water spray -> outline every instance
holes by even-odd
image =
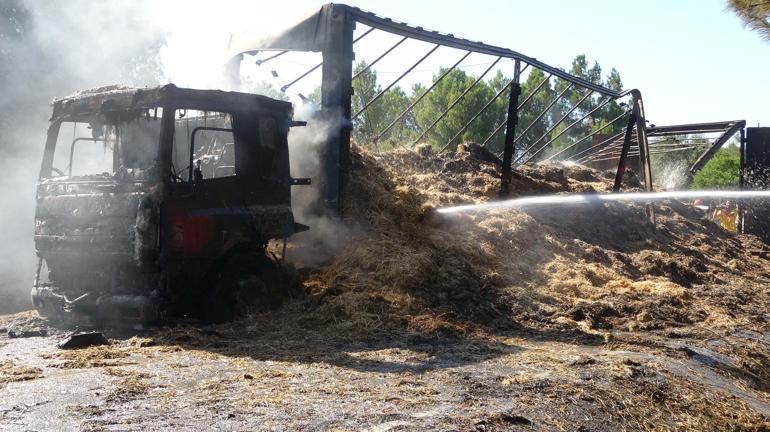
[[[478,204],[464,205],[440,208],[436,211],[443,214],[510,208],[522,208],[540,205],[567,205],[596,203],[614,201],[643,202],[670,199],[697,199],[708,198],[743,199],[770,198],[770,191],[740,191],[718,190],[700,190],[692,191],[684,190],[682,191],[623,193],[601,194],[572,194],[564,195],[554,194],[533,196]]]

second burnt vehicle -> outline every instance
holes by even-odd
[[[291,103],[245,93],[187,89],[169,85],[153,88],[106,87],[55,100],[38,183],[34,239],[39,262],[32,292],[32,304],[45,316],[85,323],[126,322],[148,323],[170,316],[196,315],[206,321],[223,321],[255,305],[278,302],[288,285],[281,261],[266,249],[270,240],[283,240],[308,227],[295,222],[291,206],[291,185],[308,184],[310,179],[294,179],[290,176],[287,138],[289,127],[303,123],[293,121]]]

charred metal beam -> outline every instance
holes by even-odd
[[[745,127],[745,121],[737,121],[731,125],[724,133],[715,140],[714,144],[703,153],[699,157],[691,167],[690,171],[693,175],[699,170],[711,159],[718,149],[722,147],[734,134]]]
[[[255,61],[256,66],[260,66],[265,63],[271,60],[279,57],[289,52],[289,50],[282,50],[284,51],[280,51],[277,53],[264,59],[259,59]]]
[[[319,68],[323,66],[323,62],[321,62],[307,71],[305,72],[289,83],[282,86],[280,90],[284,92],[289,88]]]
[[[673,141],[669,141],[664,139],[660,140],[650,141],[650,146],[657,145],[687,145],[691,144],[696,145],[710,145],[714,143],[714,139],[706,138],[679,138]]]
[[[738,151],[740,155],[740,158],[738,166],[738,190],[744,190],[746,186],[746,129],[741,128],[741,140],[738,146]],[[746,205],[743,200],[738,200],[738,232],[745,235],[746,215],[747,210]]]
[[[316,70],[323,65],[323,60],[322,62],[313,67],[309,70],[299,76],[295,79],[289,83],[281,87],[281,91],[284,92],[289,88]],[[352,42],[353,44],[357,42],[370,33],[376,29],[371,28],[361,35]],[[278,56],[274,56],[273,58]]]
[[[416,99],[394,120],[382,131],[375,137],[375,140],[378,140],[399,121],[409,112],[431,91],[436,87],[441,80],[442,80],[464,60],[472,53],[467,51],[455,64],[444,72],[440,77],[436,79],[430,87],[421,95]]]
[[[718,132],[728,129],[735,123],[741,122],[741,120],[737,120],[733,121],[729,121],[687,124],[662,126],[652,126],[648,128],[648,136],[657,136],[669,134],[677,135],[697,133]]]
[[[506,120],[506,132],[501,173],[501,187],[500,192],[501,196],[507,196],[510,188],[512,158],[515,151],[514,140],[515,134],[515,130],[518,120],[518,98],[521,92],[520,81],[520,62],[516,59],[514,71],[514,76],[509,96],[508,109]]]
[[[710,129],[701,129],[699,130],[694,130],[683,132],[671,131],[673,132],[658,132],[647,135],[650,137],[659,137],[674,136],[694,134],[703,134],[724,132],[724,129],[718,129],[714,130]]]
[[[593,90],[603,95],[619,97],[621,93],[568,73],[562,70],[512,50],[472,41],[455,37],[450,34],[443,34],[438,32],[425,30],[419,27],[415,27],[370,13],[354,7],[348,7],[358,22],[395,34],[426,42],[478,53],[519,60],[574,84]]]
[[[706,145],[710,144],[710,142],[696,143],[689,143],[685,142],[677,143],[668,143],[662,142],[664,143],[648,143],[648,147],[652,149],[655,148],[673,148],[690,147],[694,147]]]
[[[641,94],[638,90],[632,91],[633,111],[637,123],[636,127],[637,143],[639,148],[641,171],[643,175],[645,189],[648,193],[653,191],[653,184],[646,129],[646,125],[643,102]],[[651,206],[649,206],[650,213],[649,215],[654,223],[654,217]]]
[[[613,192],[619,192],[626,169],[626,163],[631,144],[631,141],[634,127],[636,120],[636,116],[632,113],[628,119],[624,138],[614,182],[613,188]]]
[[[533,148],[549,135],[553,130],[573,112],[589,97],[593,94],[593,91],[590,91],[579,101],[566,113],[556,122],[539,138],[528,148],[523,152],[519,159],[522,157]],[[547,147],[547,143],[541,147],[534,153],[527,158],[523,163],[527,163],[531,160]]]
[[[612,153],[614,154],[604,155],[599,158],[595,158],[587,161],[584,163],[599,162],[604,161],[613,160],[617,159],[620,155],[619,153]],[[691,148],[682,148],[680,149],[674,149],[655,151],[650,151],[650,155],[671,153],[688,150]],[[630,157],[635,157],[639,156],[638,151],[632,151],[627,155]]]
[[[375,102],[384,94],[426,59],[437,50],[441,46],[437,44],[421,58],[394,81],[390,84],[383,90],[374,97],[351,118],[355,119],[362,113],[373,103]]]
[[[744,175],[745,177],[745,152],[746,142],[745,129],[742,128],[740,131],[740,138],[739,151],[740,155],[739,174],[739,190],[744,190],[745,182]]]
[[[341,213],[343,200],[343,193],[349,170],[349,159],[351,124],[352,68],[354,59],[353,46],[354,19],[342,9],[343,13],[331,14],[330,19],[333,24],[330,28],[322,54],[321,104],[323,120],[339,126],[329,129],[323,156],[325,171],[325,177],[322,184],[325,207]]]
[[[412,144],[412,147],[421,140],[463,99],[483,78],[501,59],[499,56],[479,77],[454,100],[428,128],[424,130],[421,134]]]
[[[637,143],[639,151],[639,161],[646,192],[653,192],[653,181],[649,150],[648,145],[646,121],[644,107],[641,93],[637,90],[632,91],[633,114],[636,116],[636,127]],[[646,206],[647,214],[652,224],[655,225],[655,215],[654,208],[651,202],[648,202]]]

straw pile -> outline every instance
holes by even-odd
[[[609,330],[658,330],[681,326],[710,328],[743,325],[766,327],[770,267],[767,260],[748,252],[761,247],[755,237],[730,235],[703,217],[702,213],[676,201],[656,203],[657,227],[648,222],[643,205],[619,203],[526,210],[499,210],[444,218],[433,211],[434,207],[482,202],[497,198],[501,168],[495,156],[474,145],[463,145],[456,153],[444,156],[432,155],[429,149],[399,150],[376,155],[355,147],[343,215],[347,224],[356,226],[358,234],[330,265],[323,268],[305,284],[320,306],[318,314],[329,321],[364,329],[394,324],[422,332],[473,332],[515,327],[562,329],[572,327],[587,333],[603,334]],[[580,166],[549,163],[519,167],[513,174],[512,196],[564,192],[604,192],[611,189],[612,175]],[[624,191],[639,188],[639,180],[630,171],[625,178]]]
[[[342,223],[349,229],[338,232],[349,237],[329,264],[314,270],[303,284],[308,295],[286,302],[281,309],[261,312],[224,325],[201,326],[186,322],[79,350],[32,353],[27,367],[16,361],[0,362],[0,383],[35,378],[63,380],[97,367],[105,390],[101,406],[81,405],[69,410],[83,418],[82,428],[100,429],[126,423],[154,428],[164,420],[211,429],[211,419],[224,422],[221,428],[255,429],[279,425],[285,429],[384,430],[391,428],[457,430],[770,430],[770,378],[768,340],[770,262],[750,251],[763,248],[755,237],[727,234],[696,210],[676,201],[656,203],[656,227],[649,222],[643,205],[621,203],[480,212],[447,217],[434,212],[437,207],[497,200],[501,164],[494,156],[471,144],[450,155],[434,155],[426,147],[375,154],[354,147]],[[613,175],[578,166],[544,164],[519,167],[513,174],[512,195],[609,191]],[[35,314],[0,318],[0,326],[39,324]],[[638,179],[630,172],[625,179],[624,190],[639,188]],[[138,406],[152,407],[129,419],[123,415]],[[37,356],[47,360],[40,370]]]
[[[352,153],[352,168],[343,215],[358,234],[331,264],[317,271],[305,284],[316,307],[309,314],[335,326],[368,333],[383,330],[431,337],[463,335],[476,340],[500,338],[512,333],[535,339],[563,340],[586,345],[605,344],[611,349],[652,352],[661,358],[697,358],[698,353],[685,349],[671,350],[670,340],[696,344],[721,337],[720,343],[708,344],[715,354],[729,356],[731,364],[714,365],[739,388],[750,388],[765,396],[770,384],[770,356],[765,342],[752,336],[729,342],[729,334],[760,335],[769,332],[770,261],[750,251],[764,248],[757,237],[729,234],[705,218],[700,211],[675,200],[655,203],[656,225],[649,222],[644,204],[606,203],[581,206],[489,211],[442,217],[433,210],[442,206],[484,202],[498,198],[500,162],[477,146],[462,146],[454,155],[438,156],[425,149],[393,151],[376,155],[356,147]],[[591,372],[596,366],[564,365],[562,381],[512,383],[511,391],[521,400],[531,397],[535,407],[552,400],[573,401],[553,404],[555,423],[571,428],[598,403],[610,416],[618,416],[634,430],[768,430],[767,418],[743,400],[657,366],[628,360],[607,362],[609,369]],[[512,196],[558,193],[611,191],[613,174],[578,166],[550,163],[518,167],[513,174]],[[639,179],[630,171],[624,179],[624,190],[640,189]],[[532,362],[540,367],[551,361],[538,352]],[[506,424],[493,417],[487,426]],[[597,380],[586,381],[586,375],[596,374]],[[573,368],[579,376],[568,379]]]

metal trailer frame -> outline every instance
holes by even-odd
[[[694,174],[702,168],[715,153],[737,133],[743,131],[745,127],[745,120],[728,121],[661,126],[646,126],[648,141],[649,154],[658,154],[693,149],[703,145],[707,146],[689,169],[690,173]],[[617,135],[590,148],[572,156],[573,157],[582,156],[575,161],[581,163],[595,162],[612,159],[620,156],[625,142]],[[640,156],[636,141],[632,139],[628,156]],[[720,134],[714,137],[687,138],[693,134]],[[672,142],[666,142],[655,138],[682,137]],[[597,150],[592,153],[588,153],[589,150]]]
[[[399,46],[407,38],[436,45],[374,99],[388,90],[439,47],[447,47],[465,51],[465,55],[454,67],[467,57],[467,53],[476,53],[514,60],[517,66],[510,88],[506,121],[499,125],[485,142],[489,141],[505,127],[506,132],[505,147],[502,155],[505,162],[501,177],[501,193],[505,193],[510,179],[510,167],[515,152],[516,132],[519,111],[532,95],[528,96],[522,104],[517,104],[520,92],[519,77],[521,71],[531,66],[548,74],[544,83],[554,76],[567,82],[569,90],[574,87],[586,89],[589,94],[597,94],[606,97],[601,106],[625,96],[631,96],[637,126],[636,133],[638,151],[642,154],[640,170],[643,174],[646,190],[652,191],[652,182],[644,111],[640,91],[634,90],[616,91],[574,75],[516,51],[417,27],[343,4],[326,4],[288,27],[283,31],[266,37],[254,31],[232,34],[229,47],[230,63],[230,77],[235,76],[244,54],[253,54],[263,51],[278,51],[278,53],[259,61],[260,65],[289,51],[322,52],[323,62],[283,87],[283,91],[319,67],[322,68],[321,103],[322,117],[335,124],[326,140],[324,159],[325,168],[324,201],[328,208],[339,210],[349,165],[349,154],[352,119],[362,112],[351,115],[352,71],[354,57],[353,44],[375,29],[403,37],[400,41],[376,58],[377,62]],[[353,34],[357,23],[369,26],[369,30],[354,41]],[[405,110],[399,117],[377,136],[380,137],[413,108],[418,100]],[[434,126],[458,103],[453,103],[430,127]],[[441,80],[443,75],[421,96],[420,101]],[[566,89],[551,103],[550,108],[567,93]],[[460,130],[444,148],[463,134]],[[568,129],[582,122],[587,116],[572,124]],[[546,142],[538,152],[556,139]],[[492,104],[488,104],[471,122]]]

